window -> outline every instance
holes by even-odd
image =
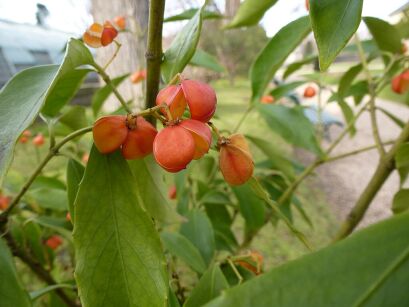
[[[35,60],[35,65],[39,65],[52,64],[52,61],[47,51],[38,51],[30,50],[31,55],[32,55]]]
[[[1,48],[0,49],[0,86],[4,85],[8,80],[11,76],[11,71],[7,61],[6,58],[5,58]]]

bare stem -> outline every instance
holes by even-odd
[[[360,40],[358,34],[355,34],[355,38],[359,54],[363,67],[367,79],[370,97],[369,104],[369,110],[371,121],[372,130],[375,143],[376,143],[381,160],[385,155],[385,150],[382,145],[382,141],[380,136],[379,129],[377,122],[376,113],[375,103],[376,93],[375,83],[374,82],[370,71],[368,65],[362,45]]]
[[[233,133],[236,133],[240,128],[243,123],[249,114],[252,110],[254,105],[250,104],[238,122],[236,126],[233,130]]]
[[[132,113],[131,109],[130,109],[125,100],[119,92],[116,87],[113,83],[109,76],[102,67],[95,63],[94,63],[91,65],[95,68],[106,84],[110,86],[114,94],[117,98],[123,107],[129,114]]]
[[[106,70],[116,57],[117,56],[120,49],[122,45],[117,41],[115,39],[114,42],[116,45],[116,49],[114,53],[108,62],[107,62],[103,68],[104,71],[106,71]]]
[[[397,151],[400,145],[409,140],[409,122],[407,122],[393,146],[386,154],[383,160],[381,159],[373,176],[356,203],[341,226],[341,227],[334,240],[337,241],[344,238],[350,234],[362,219],[372,201],[395,167],[394,159]]]
[[[147,50],[146,54],[147,68],[146,94],[145,107],[148,108],[155,106],[156,97],[159,90],[160,78],[160,69],[163,54],[162,49],[162,33],[163,23],[165,4],[165,0],[151,0],[149,10],[149,23],[148,27]]]

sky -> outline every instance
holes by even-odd
[[[90,9],[90,0],[0,0],[0,19],[6,19],[21,23],[28,23],[35,24],[36,3],[40,2],[46,6],[50,12],[50,15],[47,22],[50,27],[64,31],[78,34],[83,32],[84,28],[92,22],[92,17],[89,13]],[[266,31],[268,36],[272,36],[282,27],[292,20],[305,14],[304,0],[281,0],[267,12],[261,22]],[[390,13],[409,1],[409,0],[389,0],[385,1],[377,0],[364,0],[363,16],[372,16],[384,19],[388,19]],[[180,4],[182,0],[167,0],[166,15],[173,15],[183,10]],[[169,23],[164,28],[164,34],[171,34],[177,31],[181,24]],[[184,0],[186,4],[197,3],[199,6],[204,0]],[[220,7],[223,7],[223,0],[216,0]]]

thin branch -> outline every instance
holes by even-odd
[[[334,241],[341,240],[350,234],[362,219],[372,201],[381,187],[395,168],[395,155],[400,145],[409,140],[409,122],[407,122],[393,146],[385,156],[384,159],[381,159],[375,172],[370,181],[364,190],[356,203],[341,226],[340,230],[335,237]]]
[[[58,283],[46,269],[34,258],[19,247],[17,243],[8,231],[3,237],[6,241],[13,255],[17,257],[27,265],[38,277],[49,285],[57,285]],[[76,303],[76,301],[72,299],[67,295],[63,289],[57,288],[55,292],[68,306],[75,307],[79,307],[80,305]]]
[[[243,123],[249,114],[253,109],[254,106],[251,104],[250,104],[238,122],[236,126],[233,130],[233,133],[236,133],[240,128]]]
[[[372,129],[374,140],[377,146],[379,154],[381,159],[383,159],[385,155],[385,150],[382,145],[382,141],[380,136],[379,129],[377,122],[376,113],[375,103],[376,93],[375,83],[374,82],[370,71],[368,65],[362,45],[360,40],[358,34],[355,34],[355,38],[361,62],[367,79],[370,97],[369,104],[369,109]]]

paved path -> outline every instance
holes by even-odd
[[[360,154],[326,164],[320,167],[317,171],[318,175],[314,180],[319,187],[324,191],[328,203],[332,205],[334,211],[340,221],[344,219],[369,181],[377,165],[378,159],[378,154],[377,150],[372,150]],[[399,177],[397,172],[393,172],[377,195],[359,226],[363,227],[367,225],[386,218],[392,215],[391,209],[391,205],[394,194],[399,188]],[[335,155],[350,151],[365,146],[374,144],[373,140],[369,114],[362,115],[356,126],[358,131],[354,138],[345,138],[334,151]],[[382,141],[393,140],[399,134],[400,128],[383,114],[379,114],[378,119]],[[378,101],[379,106],[385,107],[392,113],[404,120],[409,120],[409,108],[392,103],[382,101]],[[331,130],[331,136],[333,140],[343,129],[334,126]],[[340,118],[342,118],[340,111],[335,105],[328,109],[329,111]]]

